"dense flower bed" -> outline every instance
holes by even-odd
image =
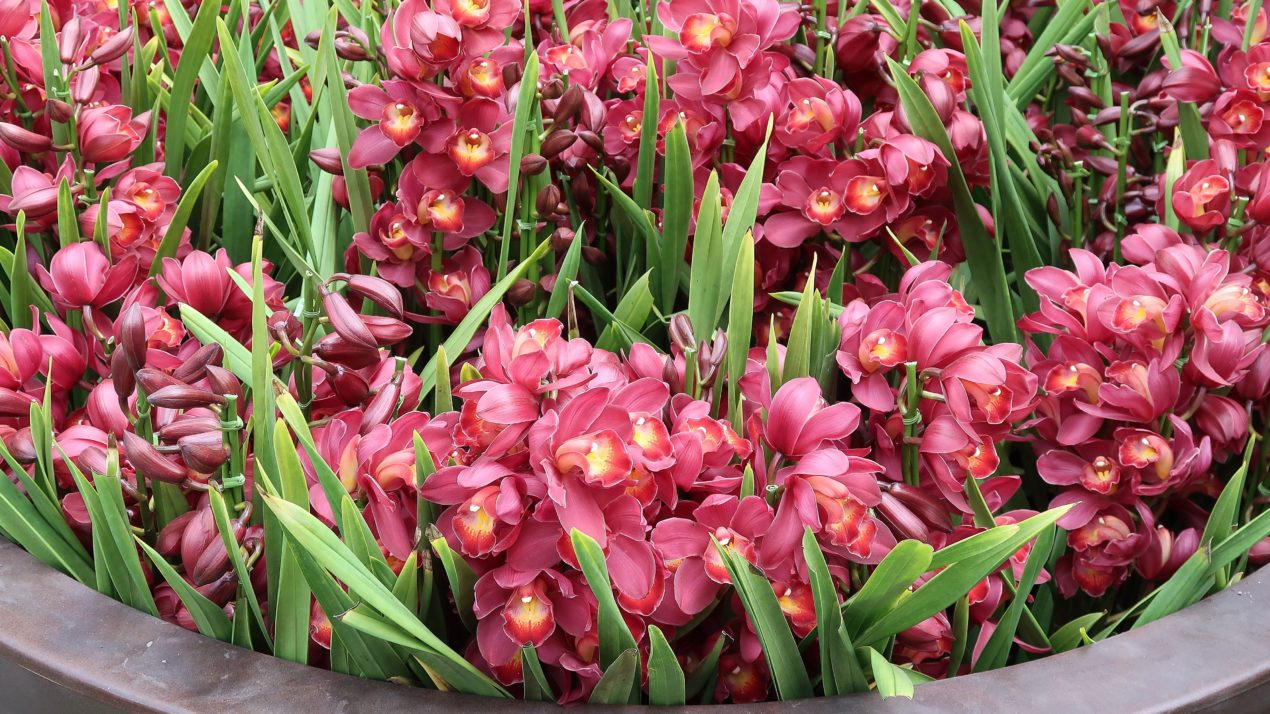
[[[41,559],[122,602],[217,639],[344,672],[464,692],[574,703],[752,702],[867,691],[911,697],[912,685],[1074,648],[1183,608],[1270,557],[1263,432],[1270,389],[1270,158],[1270,42],[1262,4],[1123,3],[783,2],[776,0],[437,0],[235,3],[0,0],[0,196],[4,323],[0,341],[0,530]]]

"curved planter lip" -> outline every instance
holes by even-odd
[[[0,537],[0,660],[17,667],[31,680],[101,704],[100,711],[221,713],[228,712],[375,712],[433,710],[482,710],[490,714],[542,714],[561,711],[554,705],[478,698],[371,681],[291,663],[215,641],[125,606],[69,579]],[[774,714],[795,709],[812,714],[836,712],[1147,711],[1247,710],[1270,701],[1270,568],[1261,570],[1224,591],[1174,615],[1096,645],[991,672],[964,676],[918,686],[914,700],[882,700],[873,694],[746,706],[745,711]],[[605,707],[636,711],[644,707]]]

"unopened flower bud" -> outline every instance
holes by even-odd
[[[30,417],[30,405],[37,403],[35,399],[26,394],[6,388],[0,388],[0,416]]]
[[[130,362],[123,350],[117,350],[111,355],[110,364],[110,375],[112,386],[120,402],[124,403],[132,394],[136,386],[136,369]]]
[[[29,131],[15,124],[0,121],[0,141],[21,153],[42,153],[52,148],[52,140],[47,136]]]
[[[206,379],[209,386],[215,394],[227,397],[232,396],[236,398],[241,405],[244,395],[241,382],[238,378],[226,369],[213,365],[208,365]]]
[[[323,171],[330,174],[339,176],[343,176],[343,166],[340,153],[338,148],[321,148],[310,151],[309,156],[311,161]]]
[[[197,387],[177,384],[165,386],[148,395],[147,400],[152,406],[164,408],[179,409],[188,409],[212,405],[224,404],[225,400],[222,396]]]
[[[929,530],[923,521],[889,492],[883,492],[881,499],[877,507],[877,512],[891,527],[895,533],[905,539],[911,539],[928,543],[930,535]]]
[[[368,348],[360,345],[355,345],[337,334],[330,334],[318,341],[314,348],[315,354],[325,361],[337,363],[353,369],[361,369],[377,364],[380,360],[380,354],[377,347]]]
[[[134,302],[128,306],[118,320],[116,329],[119,349],[124,354],[134,371],[140,369],[145,366],[148,349],[148,336],[146,332],[145,318],[140,304]]]
[[[563,129],[559,129],[549,134],[543,142],[540,149],[540,153],[549,160],[555,157],[572,146],[577,140],[577,136],[574,132]]]
[[[181,382],[188,383],[197,381],[203,377],[207,365],[221,362],[223,353],[221,346],[217,343],[212,342],[202,346],[172,372],[172,377]]]
[[[564,92],[556,106],[554,117],[557,124],[562,124],[567,122],[580,111],[584,103],[584,94],[580,85],[572,84]]]
[[[153,445],[132,432],[124,432],[122,444],[123,452],[138,475],[150,480],[176,484],[182,483],[186,476],[186,470],[160,453]]]
[[[19,463],[26,464],[34,463],[37,459],[37,453],[34,445],[30,427],[23,427],[14,433],[7,442],[7,447],[10,453]]]
[[[228,450],[224,445],[223,437],[219,431],[206,431],[201,433],[183,437],[178,441],[178,445],[182,459],[189,468],[200,473],[209,474],[214,472],[227,461],[230,455]]]
[[[184,532],[189,523],[198,513],[197,511],[188,511],[177,516],[170,521],[160,530],[155,543],[155,550],[165,557],[173,557],[178,554]]]
[[[952,528],[951,519],[947,511],[939,502],[919,488],[900,482],[891,483],[885,490],[897,500],[915,514],[929,527],[944,532],[951,532]]]
[[[542,86],[540,93],[543,99],[551,100],[560,98],[564,92],[564,86],[560,79],[554,78]]]
[[[401,290],[396,286],[381,278],[358,274],[335,273],[328,282],[337,281],[345,281],[347,291],[369,300],[382,308],[395,318],[400,319],[404,318],[404,310]]]
[[[360,432],[363,436],[371,430],[375,425],[386,423],[391,419],[401,395],[400,377],[398,376],[382,387],[371,399],[364,411]]]
[[[672,344],[683,353],[696,353],[698,346],[692,323],[686,313],[677,313],[670,318],[669,331]]]
[[[539,174],[548,167],[548,160],[540,154],[536,153],[526,153],[522,158],[520,165],[520,169],[522,173],[528,176],[533,176]]]
[[[534,297],[536,293],[536,286],[532,281],[525,279],[518,279],[509,290],[507,296],[512,305],[519,306],[524,305],[530,302]]]
[[[364,321],[362,316],[352,309],[345,298],[340,294],[323,290],[323,304],[332,329],[343,338],[356,345],[372,349],[378,346],[374,337]]]
[[[188,386],[186,383],[160,370],[146,367],[140,370],[136,373],[136,381],[143,391],[147,394],[151,394],[165,387],[176,385],[183,386]]]
[[[59,61],[63,64],[70,64],[74,62],[76,53],[82,36],[80,17],[74,17],[62,24],[61,30],[57,35]]]
[[[74,111],[70,104],[60,100],[52,99],[46,100],[46,114],[54,121],[64,123],[68,121],[74,115]]]
[[[90,62],[96,65],[107,64],[122,56],[132,47],[133,27],[129,25],[114,34],[97,48],[90,56]]]
[[[554,184],[547,184],[538,193],[535,204],[535,208],[540,216],[548,217],[554,214],[563,197],[562,193],[558,187]]]
[[[335,54],[341,59],[352,61],[364,61],[370,58],[364,45],[347,37],[342,37],[336,36],[334,43]]]
[[[607,255],[597,247],[589,246],[583,246],[581,250],[583,258],[587,263],[596,266],[605,264],[607,261]]]
[[[220,420],[210,416],[193,416],[191,412],[169,422],[159,429],[158,435],[161,440],[171,443],[176,442],[185,437],[210,431],[218,431],[220,427]]]
[[[320,365],[326,372],[333,391],[338,398],[348,406],[357,406],[362,404],[370,394],[370,387],[366,380],[357,372],[338,364],[324,362]]]
[[[604,154],[604,143],[603,139],[600,135],[593,131],[583,129],[576,132],[578,137],[593,151],[600,154]]]

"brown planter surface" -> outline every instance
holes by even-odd
[[[300,712],[305,714],[416,711],[480,711],[486,714],[541,714],[562,711],[553,705],[477,698],[370,681],[294,664],[211,640],[115,602],[45,566],[10,543],[0,540],[0,712],[100,714],[122,712],[187,712],[201,714]],[[918,686],[914,700],[883,700],[872,694],[745,706],[744,712],[819,714],[845,712],[1065,712],[1270,711],[1270,569],[1265,569],[1180,613],[1090,647],[999,670]]]

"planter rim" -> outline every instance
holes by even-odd
[[[482,710],[488,714],[542,714],[560,711],[555,705],[478,698],[366,680],[292,663],[218,642],[132,609],[79,584],[0,538],[0,643],[0,658],[71,692],[104,704],[102,711],[157,712],[376,712],[430,709]],[[872,694],[745,706],[745,710],[773,714],[796,709],[811,714],[851,710],[864,712],[1115,711],[1160,711],[1235,710],[1270,696],[1270,616],[1261,613],[1270,601],[1270,572],[1265,569],[1182,612],[1089,647],[998,670],[920,685],[913,700],[883,700]],[[637,711],[647,707],[617,707]]]

